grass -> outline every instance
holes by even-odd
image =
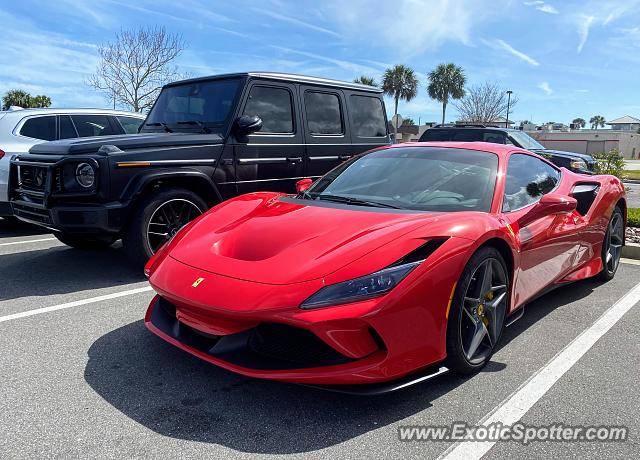
[[[629,208],[627,212],[628,222],[628,226],[631,227],[640,227],[640,208]]]
[[[623,174],[626,178],[631,179],[640,180],[640,170],[625,170],[623,173]]]

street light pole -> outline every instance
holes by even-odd
[[[507,111],[506,117],[505,128],[509,128],[509,118],[510,102],[510,98],[513,91],[510,90],[506,91],[506,92],[508,96],[508,100]]]

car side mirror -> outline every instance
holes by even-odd
[[[309,178],[305,178],[296,182],[295,187],[296,185],[296,191],[297,193],[301,193],[305,191],[310,188],[310,187],[313,183],[313,180]]]
[[[535,206],[518,220],[518,224],[522,227],[526,226],[538,219],[550,215],[555,214],[568,213],[574,211],[577,206],[577,200],[572,197],[564,195],[551,193],[543,196]]]
[[[237,134],[242,136],[250,134],[259,131],[262,127],[262,119],[258,116],[252,116],[244,115],[237,118],[234,125],[234,129]]]

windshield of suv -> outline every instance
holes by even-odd
[[[522,131],[510,131],[509,136],[513,138],[522,148],[530,150],[543,150],[546,148],[543,146],[530,136]]]
[[[157,129],[162,126],[171,127],[171,131],[180,130],[191,130],[196,129],[201,130],[202,126],[225,125],[232,113],[232,109],[240,84],[240,79],[226,79],[222,80],[203,81],[167,87],[162,90],[155,105],[150,112],[143,128],[150,128]]]
[[[424,147],[405,147],[375,151],[347,162],[327,174],[299,197],[314,200],[335,201],[348,204],[422,211],[476,211],[489,212],[494,192],[498,158],[494,153],[450,148]]]

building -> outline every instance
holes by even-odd
[[[566,132],[562,131],[553,131],[543,130],[527,131],[528,134],[533,137],[546,148],[579,153],[594,154],[610,151],[612,149],[618,149],[622,156],[628,159],[636,159],[640,158],[640,135],[636,131],[607,129],[599,130],[574,130]]]
[[[627,115],[617,119],[607,122],[606,124],[611,126],[611,130],[622,131],[628,131],[639,132],[640,128],[640,119],[632,117]]]
[[[398,132],[397,143],[410,142],[417,142],[425,131],[430,128],[437,124],[437,122],[429,122],[419,125],[400,125],[398,128]],[[390,134],[392,139],[393,139],[394,130],[393,123],[390,121],[388,125]]]

